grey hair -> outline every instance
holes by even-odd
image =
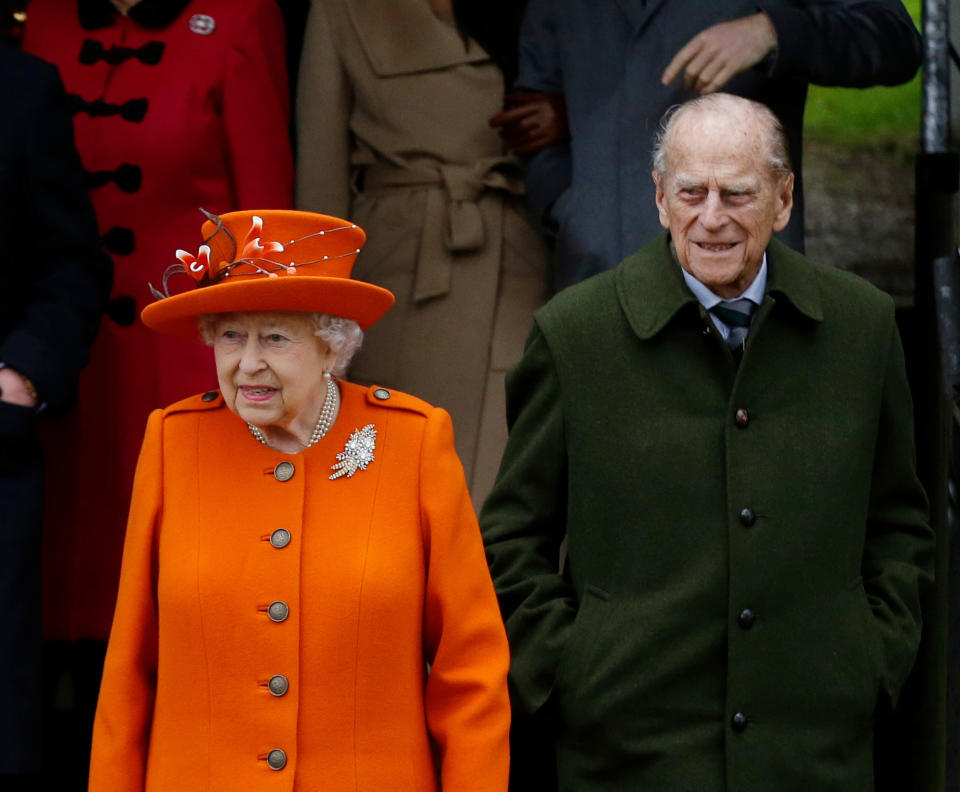
[[[793,171],[789,150],[789,143],[783,125],[777,116],[764,104],[745,98],[724,93],[711,93],[683,103],[671,106],[661,118],[659,129],[655,136],[650,165],[661,181],[666,177],[668,169],[667,160],[667,153],[670,137],[677,120],[688,112],[707,111],[729,111],[732,106],[740,105],[741,109],[749,109],[763,124],[766,132],[765,139],[767,154],[767,163],[771,173],[776,178],[784,177]]]
[[[357,322],[351,319],[319,312],[305,312],[314,322],[314,334],[323,341],[335,356],[335,360],[331,373],[337,376],[344,376],[353,357],[362,345],[364,334]],[[213,346],[217,322],[226,314],[205,314],[198,317],[198,325],[201,337],[208,346]]]
[[[354,355],[358,352],[362,345],[364,335],[362,330],[355,320],[329,314],[315,312],[310,315],[315,325],[315,335],[325,342],[336,357],[331,373],[337,376],[344,376]]]

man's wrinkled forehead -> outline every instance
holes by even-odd
[[[691,108],[680,111],[666,140],[668,154],[674,149],[709,143],[712,148],[727,148],[738,151],[753,150],[760,153],[765,150],[767,142],[767,131],[761,119],[748,109],[738,108],[731,112],[714,109]]]
[[[737,107],[731,112],[715,109],[692,109],[681,112],[670,131],[665,148],[667,174],[677,183],[682,181],[693,186],[703,186],[710,180],[722,181],[724,188],[748,190],[756,188],[769,163],[768,131],[762,120],[748,108]]]

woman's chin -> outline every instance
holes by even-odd
[[[272,425],[278,417],[278,412],[271,404],[256,404],[246,403],[241,397],[236,405],[235,413],[244,421],[260,428],[265,429]]]

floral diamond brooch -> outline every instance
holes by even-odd
[[[330,481],[344,476],[351,477],[359,470],[366,470],[368,465],[374,460],[375,443],[377,431],[372,423],[353,432],[346,443],[344,450],[336,455],[338,462],[330,467],[336,472],[329,476]]]

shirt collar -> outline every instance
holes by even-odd
[[[746,298],[758,306],[762,303],[766,289],[767,277],[767,257],[764,253],[760,269],[751,283],[743,293],[734,298],[722,298],[716,294],[692,275],[681,267],[681,273],[687,285],[705,309],[709,310],[719,304],[739,299]]]
[[[698,300],[681,276],[682,270],[671,253],[669,232],[662,232],[646,246],[623,262],[616,272],[616,288],[621,307],[635,333],[642,339],[652,338],[688,303],[698,304]],[[781,296],[799,313],[814,321],[823,321],[819,282],[816,267],[775,239],[771,239],[767,252],[767,284],[754,283],[762,296],[764,285],[768,294]]]

